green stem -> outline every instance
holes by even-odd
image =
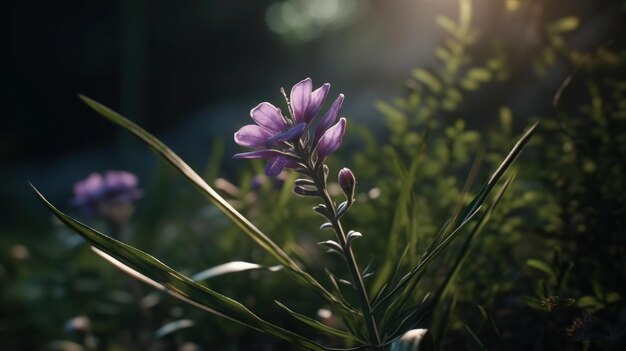
[[[316,186],[320,192],[320,196],[329,212],[329,220],[332,225],[338,240],[343,250],[343,255],[351,275],[352,279],[362,310],[369,335],[370,345],[374,351],[382,351],[381,340],[378,331],[376,323],[362,277],[350,244],[348,241],[340,221],[337,217],[336,209],[332,200],[327,192],[324,179],[319,177],[319,172],[317,172],[311,167],[311,172]]]

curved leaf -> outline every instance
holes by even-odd
[[[449,245],[456,236],[478,212],[486,199],[500,179],[522,150],[531,137],[539,123],[537,122],[530,127],[520,138],[504,160],[494,172],[478,194],[475,197],[461,212],[454,222],[451,231],[432,251],[428,252],[422,260],[408,273],[387,293],[375,301],[373,309],[376,310],[386,301],[401,290],[420,270],[427,267],[430,262],[444,249]]]
[[[309,284],[321,293],[330,303],[346,310],[351,310],[336,297],[327,290],[316,280],[306,272],[277,245],[225,200],[211,187],[186,163],[175,153],[159,140],[133,122],[105,106],[88,97],[79,94],[80,98],[90,107],[104,117],[129,131],[149,146],[169,162],[202,192],[212,203],[241,229],[253,240],[296,276],[300,281]]]
[[[218,276],[226,274],[239,272],[258,269],[266,269],[272,272],[275,272],[280,270],[284,267],[279,265],[276,266],[266,267],[253,263],[241,261],[232,261],[207,269],[196,274],[191,277],[194,281],[200,281],[209,279]]]
[[[156,338],[160,338],[167,335],[177,331],[181,329],[193,327],[196,324],[192,320],[186,319],[180,319],[182,320],[177,320],[166,324],[159,328],[154,334]]]
[[[239,302],[195,282],[186,276],[176,271],[145,252],[103,234],[77,221],[56,208],[31,184],[32,188],[44,203],[57,218],[80,235],[88,242],[95,247],[95,251],[117,267],[129,274],[188,303],[211,313],[268,334],[282,339],[309,350],[323,351],[328,349],[306,338],[270,323],[262,319],[249,310]]]
[[[340,330],[326,325],[318,321],[293,311],[278,301],[274,301],[278,306],[290,314],[295,318],[304,323],[322,332],[349,340],[355,342],[366,344],[366,343],[355,336],[346,331]]]

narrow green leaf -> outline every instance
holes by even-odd
[[[458,36],[458,28],[456,24],[453,20],[446,16],[441,15],[437,16],[436,21],[437,25],[444,29],[454,36]]]
[[[439,253],[447,247],[461,230],[463,230],[468,223],[478,211],[476,211],[469,217],[467,221],[463,222],[438,245],[433,250],[429,252],[424,257],[409,273],[405,274],[399,282],[385,295],[374,303],[373,310],[379,309],[382,305],[385,302],[404,287],[409,281],[430,264],[433,259],[437,257]]]
[[[209,183],[213,181],[217,178],[218,172],[221,163],[224,156],[225,147],[223,138],[217,138],[212,144],[210,156],[206,167],[204,173],[204,177]]]
[[[274,272],[281,270],[284,266],[278,265],[276,266],[266,267],[253,263],[241,261],[233,261],[231,262],[225,263],[205,270],[196,274],[191,277],[193,281],[200,281],[209,279],[218,276],[226,274],[239,272],[251,270],[264,269]]]
[[[575,16],[568,16],[570,17],[565,17],[558,20],[549,24],[547,28],[548,33],[553,34],[568,32],[577,29],[579,26],[579,19]]]
[[[383,101],[377,101],[375,105],[378,110],[383,113],[386,120],[387,124],[391,131],[397,133],[401,133],[405,131],[408,127],[408,119],[405,113],[398,109]]]
[[[174,270],[150,255],[131,246],[103,234],[75,220],[54,207],[35,187],[31,185],[34,191],[48,208],[58,219],[80,235],[93,246],[98,254],[128,274],[170,294],[181,300],[211,313],[254,329],[282,339],[309,350],[324,351],[326,348],[297,334],[281,328],[260,318],[240,303],[232,299],[195,282],[186,276]]]
[[[449,245],[456,236],[465,226],[478,212],[483,203],[504,173],[516,158],[529,140],[538,125],[538,121],[530,127],[521,137],[504,160],[492,175],[483,188],[473,200],[463,209],[451,228],[455,228],[448,236],[431,251],[408,273],[403,277],[397,285],[375,303],[373,309],[376,310],[387,300],[400,290],[414,276],[422,269],[426,267],[439,253]]]
[[[388,258],[383,265],[373,284],[372,291],[378,291],[386,282],[394,267],[398,267],[398,249],[400,246],[400,236],[402,229],[406,227],[408,219],[408,213],[411,197],[420,165],[426,152],[430,130],[426,128],[421,139],[419,149],[413,158],[409,170],[404,170],[405,175],[402,180],[402,184],[397,202],[394,211],[394,218],[388,235],[387,256]]]
[[[528,306],[536,310],[542,310],[543,308],[541,305],[541,301],[538,299],[531,297],[527,296],[523,296],[519,299]]]
[[[515,176],[510,176],[506,181],[496,196],[488,210],[483,213],[477,221],[470,233],[466,238],[454,262],[440,286],[431,301],[429,308],[425,309],[425,313],[429,313],[436,308],[436,306],[441,299],[449,284],[454,278],[467,256],[469,252],[471,243],[474,237],[481,231],[512,181]],[[415,288],[416,283],[422,275],[418,275],[417,278],[414,278],[410,286],[402,292],[399,298],[386,308],[386,314],[390,311],[395,311],[394,305],[398,304],[401,306],[406,304],[407,297]],[[478,307],[482,310],[481,306]]]
[[[511,132],[513,120],[513,115],[511,110],[510,107],[506,106],[502,106],[500,109],[499,114],[500,122],[502,129],[505,134],[505,135],[509,135]]]
[[[472,17],[473,17],[472,8],[472,2],[469,0],[459,0],[459,30],[462,35],[468,31],[469,31]]]
[[[395,148],[390,145],[385,145],[383,148],[383,152],[389,157],[391,162],[392,168],[395,172],[397,176],[403,179],[407,176],[407,170],[405,165],[395,149]]]
[[[601,303],[596,297],[590,296],[586,296],[579,298],[577,302],[577,306],[583,308],[594,307],[600,305]]]
[[[261,247],[265,250],[297,277],[299,281],[306,283],[318,290],[328,301],[341,308],[349,309],[334,296],[294,261],[277,245],[240,213],[235,209],[212,188],[186,163],[175,153],[159,140],[136,124],[107,107],[84,95],[78,96],[89,106],[104,117],[127,130],[144,142],[169,162],[203,193],[212,203]]]
[[[154,334],[156,338],[160,338],[182,329],[193,327],[196,324],[192,320],[186,319],[180,319],[182,320],[177,320],[166,324],[159,328]]]
[[[456,222],[459,223],[467,220],[469,215],[475,212],[481,205],[505,172],[514,161],[530,139],[540,122],[536,122],[527,130],[517,142],[504,160],[492,175],[481,191],[479,193],[465,209],[460,217]]]
[[[467,324],[464,325],[464,326],[466,330],[470,335],[474,341],[481,350],[487,350],[484,345],[477,336]]]
[[[471,91],[477,90],[479,88],[479,84],[478,81],[475,80],[470,78],[464,78],[460,83],[461,87],[466,90]]]
[[[552,268],[546,263],[540,260],[536,259],[527,259],[526,264],[530,267],[534,268],[543,272],[547,274],[550,278],[550,279],[555,280],[556,278],[556,274]]]
[[[415,69],[412,73],[413,77],[425,85],[434,93],[440,93],[443,87],[439,79],[433,74],[423,69]]]
[[[485,211],[481,215],[474,225],[468,236],[466,237],[456,258],[434,298],[435,304],[440,300],[447,288],[458,272],[465,261],[469,253],[473,239],[480,233],[490,218],[494,210],[497,206],[505,193],[508,189],[514,177],[514,175],[507,179],[500,190],[496,195],[491,206]]]
[[[485,68],[475,67],[476,68],[472,68],[467,71],[467,76],[469,79],[481,82],[487,82],[491,80],[492,76],[491,72]]]
[[[613,303],[615,303],[621,300],[621,296],[619,293],[615,292],[611,292],[606,295],[605,301],[610,304]]]
[[[293,311],[280,302],[278,301],[274,301],[278,306],[290,314],[295,318],[311,327],[312,327],[324,333],[336,336],[353,342],[357,342],[361,344],[366,344],[366,342],[359,339],[355,336],[346,331],[340,330],[326,325],[316,320]]]

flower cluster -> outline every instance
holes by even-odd
[[[293,86],[289,98],[283,93],[288,103],[289,114],[285,117],[280,109],[267,102],[263,102],[251,110],[250,115],[256,124],[244,126],[234,134],[234,139],[237,144],[254,149],[254,151],[237,154],[233,158],[252,159],[268,159],[264,172],[270,176],[276,176],[285,168],[300,168],[303,160],[297,150],[305,150],[305,154],[315,158],[314,162],[323,162],[328,155],[334,152],[341,146],[346,126],[346,119],[342,117],[337,121],[338,114],[343,102],[344,97],[341,93],[323,116],[318,119],[315,118],[325,102],[331,85],[327,82],[314,91],[312,81],[309,77]]]
[[[132,202],[137,200],[142,196],[142,192],[138,187],[138,182],[137,178],[134,174],[124,171],[107,171],[104,176],[98,173],[93,173],[83,180],[76,183],[73,188],[75,197],[72,200],[72,204],[77,207],[86,214],[96,214],[98,205],[101,201],[114,202]]]
[[[107,171],[104,176],[98,173],[93,173],[85,179],[76,183],[73,188],[74,192],[74,196],[71,202],[76,207],[82,212],[87,215],[98,215],[106,217],[112,215],[113,208],[127,207],[141,197],[143,193],[138,187],[138,182],[137,178],[134,174],[124,171]]]

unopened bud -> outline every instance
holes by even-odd
[[[352,202],[354,198],[356,181],[355,177],[351,170],[347,168],[342,168],[339,172],[338,176],[338,180],[339,184],[345,195],[348,202]]]

